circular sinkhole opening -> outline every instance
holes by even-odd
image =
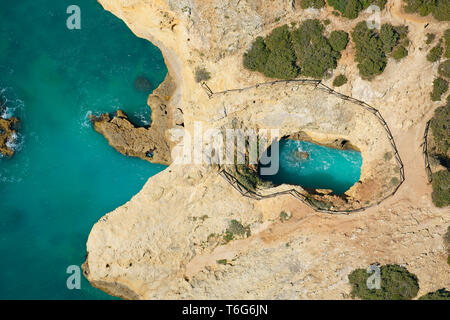
[[[298,185],[305,189],[325,189],[332,190],[334,194],[339,195],[343,194],[359,181],[361,174],[362,159],[361,152],[355,150],[332,147],[321,145],[313,142],[284,138],[279,141],[278,153],[279,155],[279,167],[275,174],[268,175],[262,173],[262,169],[268,166],[260,162],[258,168],[258,173],[261,179],[271,182],[276,185],[287,184]],[[272,152],[276,152],[272,144],[266,152],[273,159]]]

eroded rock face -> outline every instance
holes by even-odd
[[[173,165],[149,180],[142,190],[126,204],[100,219],[93,228],[87,243],[88,256],[84,268],[88,280],[95,286],[114,295],[130,299],[192,298],[197,299],[346,299],[350,290],[347,275],[356,268],[365,268],[373,262],[403,264],[419,277],[420,295],[450,285],[447,257],[442,238],[450,221],[449,212],[432,206],[420,149],[425,123],[433,111],[428,96],[437,70],[426,61],[427,50],[423,50],[425,24],[431,22],[427,30],[441,36],[446,26],[422,18],[412,19],[401,12],[401,1],[395,0],[387,4],[383,17],[394,25],[407,24],[410,34],[409,56],[398,63],[390,62],[383,74],[370,82],[359,79],[352,42],[343,54],[336,72],[345,74],[349,80],[339,91],[368,103],[379,110],[389,125],[405,165],[406,180],[395,196],[366,211],[348,216],[319,214],[289,195],[259,201],[244,197],[217,174],[217,168],[206,165]],[[162,50],[175,87],[167,100],[164,93],[148,98],[153,112],[167,113],[171,123],[166,128],[177,125],[193,135],[195,121],[200,121],[204,128],[279,128],[283,136],[303,131],[314,141],[328,143],[349,141],[361,150],[363,158],[362,179],[350,192],[364,202],[381,197],[373,190],[389,191],[393,186],[390,179],[395,172],[393,156],[385,158],[391,147],[379,123],[360,110],[304,87],[270,88],[244,92],[236,92],[210,99],[194,78],[195,67],[205,67],[211,75],[208,85],[214,92],[251,86],[271,80],[242,68],[242,56],[256,36],[265,36],[275,27],[309,18],[330,19],[326,32],[339,28],[348,32],[362,19],[346,20],[334,16],[328,8],[321,10],[302,10],[290,1],[278,0],[207,1],[201,0],[100,0],[102,5],[127,23],[135,34],[151,41]],[[251,237],[225,243],[221,240],[233,219],[251,228]],[[280,221],[280,212],[289,212],[293,216],[287,221]],[[326,190],[316,190],[323,197],[331,197]],[[154,118],[151,126],[166,125]],[[273,191],[282,191],[290,186],[280,186]],[[224,259],[230,262],[225,265],[216,262]],[[332,77],[324,83],[331,86]]]
[[[165,139],[159,132],[151,128],[137,127],[131,123],[126,114],[122,111],[118,110],[112,119],[108,114],[104,114],[99,117],[91,116],[91,120],[96,131],[104,136],[112,147],[122,154],[129,156],[137,157],[154,163],[158,163],[168,165],[170,162],[170,151]]]
[[[0,118],[0,152],[3,156],[8,157],[13,156],[15,151],[10,146],[17,134],[16,129],[19,123],[19,119],[15,118],[16,117],[12,117],[7,119]]]
[[[148,104],[152,109],[152,121],[150,127],[138,127],[132,123],[124,112],[119,109],[113,117],[108,114],[104,114],[99,117],[91,116],[91,120],[96,131],[104,136],[112,147],[124,155],[137,157],[155,163],[168,165],[172,162],[171,155],[171,150],[172,144],[168,137],[168,130],[174,128],[183,126],[183,115],[178,110],[171,107],[170,103],[175,90],[175,85],[169,74],[164,81],[148,98]],[[139,79],[139,87],[146,86],[146,79]]]

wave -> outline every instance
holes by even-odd
[[[20,99],[17,96],[14,91],[11,87],[0,88],[0,117],[5,118],[3,119],[8,119],[15,115],[20,108],[21,110],[24,106],[24,102]]]

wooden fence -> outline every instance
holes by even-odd
[[[394,153],[395,160],[399,168],[400,182],[391,193],[375,203],[361,208],[348,210],[331,210],[320,208],[313,202],[309,200],[306,196],[293,189],[267,195],[262,195],[252,190],[248,189],[243,185],[231,174],[224,169],[220,168],[219,174],[238,191],[244,196],[258,200],[275,197],[281,195],[290,194],[315,210],[321,212],[334,214],[338,213],[342,214],[346,214],[363,211],[367,209],[378,205],[386,199],[391,197],[395,194],[406,179],[405,175],[404,166],[400,156],[393,137],[389,127],[379,111],[366,103],[352,97],[337,92],[323,84],[321,80],[307,79],[294,79],[290,80],[279,80],[257,84],[252,86],[236,89],[224,90],[226,91],[213,92],[204,81],[201,85],[211,100],[214,96],[226,94],[232,92],[242,92],[251,89],[258,88],[264,86],[273,86],[279,84],[297,83],[302,85],[309,84],[314,84],[317,89],[324,91],[330,94],[335,95],[344,100],[357,104],[374,115],[383,127],[387,135]],[[429,169],[428,156],[426,153],[426,165]],[[427,128],[426,133],[427,135],[429,123],[427,123]],[[425,150],[427,148],[425,143]]]
[[[428,133],[431,120],[429,120],[426,124],[426,125],[423,138],[422,149],[424,160],[425,169],[427,176],[428,182],[431,183],[432,181],[432,172],[429,161],[428,148]]]

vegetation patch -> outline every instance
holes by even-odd
[[[229,226],[223,235],[223,241],[225,244],[228,243],[233,240],[238,239],[243,239],[251,236],[251,232],[249,224],[248,226],[246,226],[242,225],[239,221],[235,220],[231,220]]]
[[[450,134],[449,136],[450,128],[450,106],[441,106],[435,110],[434,115],[430,123],[430,128],[432,131],[434,142],[436,146],[436,153],[440,155],[445,156],[448,152],[450,145]]]
[[[443,53],[442,43],[440,41],[436,46],[431,49],[427,56],[427,60],[431,62],[435,62],[439,60],[441,57]]]
[[[341,56],[340,52],[346,47],[348,40],[348,35],[342,31],[333,33],[333,37],[329,38],[333,40],[333,46],[331,43],[323,34],[324,27],[319,20],[314,20],[310,19],[303,22],[301,26],[292,32],[292,37],[293,45],[298,61],[302,75],[307,77],[322,78],[326,75],[327,71],[336,68],[338,60]],[[340,49],[339,51],[334,48]]]
[[[259,188],[266,188],[272,186],[272,183],[264,180],[258,175],[257,170],[254,170],[248,166],[243,164],[235,165],[236,175],[236,179],[248,190],[254,191]]]
[[[442,78],[436,78],[433,82],[433,89],[430,95],[432,101],[440,101],[442,97],[443,94],[447,92],[448,88],[448,81]]]
[[[333,86],[338,87],[339,87],[347,83],[347,79],[346,76],[341,74],[341,75],[336,76],[334,80],[333,81]]]
[[[282,211],[279,216],[281,222],[285,222],[289,220],[291,218],[291,214],[287,213],[286,211]]]
[[[438,70],[439,75],[448,79],[450,79],[450,60],[446,60],[439,65]]]
[[[336,10],[341,13],[343,17],[345,17],[349,19],[353,19],[357,18],[360,12],[366,9],[371,5],[376,5],[382,10],[383,10],[388,0],[327,0],[328,4]]]
[[[445,57],[450,59],[450,29],[447,29],[444,34],[445,48],[446,46],[445,53]]]
[[[197,67],[195,71],[195,79],[197,83],[198,83],[209,80],[211,77],[210,73],[203,67]]]
[[[357,297],[366,300],[408,300],[413,298],[417,295],[419,288],[417,276],[411,273],[405,268],[398,265],[389,264],[380,267],[381,276],[380,283],[380,289],[369,289],[367,285],[367,281],[370,275],[365,269],[356,269],[348,276],[352,289],[351,294],[353,298]]]
[[[323,34],[324,30],[323,24],[318,20],[309,19],[304,21],[299,28],[291,30],[287,25],[282,26],[275,29],[265,38],[260,37],[256,38],[251,47],[244,55],[243,60],[244,67],[250,70],[259,72],[270,78],[287,79],[295,78],[300,74],[306,77],[323,78],[330,69],[336,68],[338,59],[341,57],[340,51],[344,50],[348,42],[348,35],[343,31],[338,31],[332,32],[329,39]]]
[[[426,16],[431,13],[437,20],[442,21],[450,21],[450,2],[447,0],[404,0],[405,4],[405,11],[409,13],[417,13],[422,16]]]
[[[443,288],[433,292],[428,293],[425,295],[419,298],[419,300],[450,300],[450,291],[448,291]]]
[[[432,200],[434,204],[438,207],[445,207],[450,205],[450,174],[449,170],[443,170],[433,173],[432,178]]]
[[[399,46],[393,51],[392,56],[394,59],[398,61],[402,59],[408,55],[408,53],[407,49],[403,46]]]
[[[301,0],[300,3],[300,7],[303,9],[312,8],[319,9],[324,7],[325,5],[325,0]]]
[[[251,49],[245,54],[243,63],[245,68],[254,71],[262,72],[265,76],[272,78],[287,79],[298,77],[299,70],[296,64],[296,59],[292,44],[290,31],[287,25],[284,25],[273,30],[266,38],[258,37],[252,45]]]
[[[217,260],[217,264],[226,265],[227,265],[227,259],[219,259],[221,260]]]
[[[395,57],[400,59],[404,57],[407,52],[406,48],[400,49],[395,46],[403,46],[408,43],[407,34],[408,31],[406,27],[400,26],[395,27],[389,24],[383,24],[379,32],[374,29],[369,29],[366,22],[362,21],[356,25],[351,35],[356,48],[355,60],[358,62],[358,67],[360,75],[366,79],[370,79],[382,73],[387,65],[387,59],[395,48]]]
[[[431,33],[427,33],[426,36],[427,37],[425,42],[427,43],[425,44],[431,44],[434,40],[436,36],[435,34]]]

